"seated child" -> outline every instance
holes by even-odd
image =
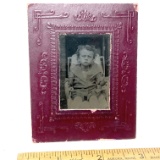
[[[104,76],[103,73],[102,68],[97,64],[94,61],[96,54],[95,48],[93,46],[87,45],[80,45],[82,46],[78,46],[77,53],[76,51],[78,64],[77,64],[73,67],[70,68],[70,71],[68,80],[68,84],[71,89],[70,91],[71,93],[71,98],[68,102],[68,108],[71,109],[99,109],[99,108],[103,109],[107,108],[107,102],[105,98],[105,91],[102,90],[103,86],[105,86],[107,81]]]

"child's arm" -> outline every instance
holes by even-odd
[[[97,76],[97,84],[102,86],[106,84],[107,82],[107,78],[103,76],[103,74],[102,73],[98,73]]]
[[[69,76],[65,82],[65,93],[67,98],[71,97],[70,96],[70,93],[72,89],[74,76],[72,72],[71,73],[70,71]]]
[[[70,70],[69,74],[69,78],[67,79],[69,79],[68,84],[69,82],[69,86],[73,86],[74,76],[74,75]]]

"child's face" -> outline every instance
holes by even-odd
[[[94,53],[95,52],[91,51],[85,49],[83,49],[79,51],[79,61],[81,65],[86,66],[90,66],[88,65],[92,64],[94,57],[93,59],[94,55]]]

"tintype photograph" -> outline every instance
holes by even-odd
[[[109,110],[110,108],[109,99],[110,101],[109,95],[110,89],[110,41],[111,37],[110,34],[97,35],[95,34],[68,34],[64,35],[60,35],[60,108],[63,109],[104,109]]]

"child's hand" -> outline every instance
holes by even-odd
[[[69,86],[72,86],[73,84],[74,79],[73,78],[69,78]]]
[[[107,84],[108,78],[106,77],[104,77],[102,81],[100,83],[101,87],[102,86],[106,84]]]
[[[97,85],[97,89],[96,87],[95,92],[97,93],[101,92],[101,86],[99,85]]]
[[[75,90],[74,89],[73,87],[70,87],[70,90],[71,92]]]

